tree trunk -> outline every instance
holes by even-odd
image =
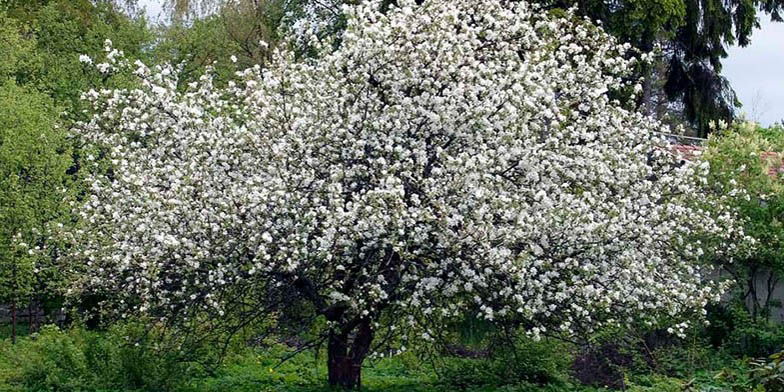
[[[31,294],[28,304],[27,308],[28,312],[28,329],[29,333],[33,333],[34,323],[34,314],[33,310],[34,308],[33,297]]]
[[[16,301],[15,297],[12,301],[11,306],[11,313],[12,321],[11,332],[11,336],[12,344],[16,344],[16,332],[17,316]]]
[[[758,300],[757,291],[756,279],[757,275],[757,267],[752,267],[749,274],[749,285],[751,297],[751,313],[752,319],[755,323],[757,322],[759,302]]]
[[[361,369],[362,363],[369,351],[374,336],[370,321],[367,319],[361,319],[354,331],[344,331],[334,332],[330,334],[328,344],[328,378],[330,386],[336,386],[348,389],[359,389],[361,386]]]
[[[650,116],[654,114],[653,95],[653,81],[655,64],[645,64],[643,71],[643,78],[641,102],[641,109],[644,114]],[[653,49],[654,45],[652,39],[647,39],[642,42],[641,47],[642,51],[649,54]]]

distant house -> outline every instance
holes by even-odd
[[[704,147],[696,145],[675,144],[670,147],[684,161],[693,161],[698,159]]]
[[[760,157],[761,161],[770,163],[769,174],[772,178],[776,178],[779,176],[784,176],[784,154],[777,152],[761,152]],[[701,144],[675,144],[679,141],[677,141],[671,145],[671,149],[684,161],[693,161],[698,159],[704,148]]]
[[[761,159],[765,160],[771,163],[769,170],[769,175],[774,178],[780,175],[784,175],[784,163],[782,159],[782,154],[777,152],[762,152],[761,155]]]

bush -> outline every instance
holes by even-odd
[[[492,386],[496,387],[513,386],[521,388],[527,385],[534,386],[550,385],[554,387],[566,384],[568,377],[566,373],[571,359],[563,345],[553,340],[543,340],[538,342],[522,337],[513,347],[505,350],[495,350],[492,357],[485,359],[455,358],[445,358],[439,369],[439,384],[444,386],[451,390],[466,390],[475,388]],[[495,345],[499,347],[510,347],[506,345]]]
[[[158,349],[155,341],[145,340],[144,329],[133,323],[112,327],[108,332],[96,332],[75,328],[64,331],[54,326],[45,326],[40,332],[20,340],[16,346],[6,342],[0,348],[0,356],[5,358],[0,364],[0,384],[5,386],[1,391],[66,391],[120,390],[169,391],[186,386],[192,380],[205,375],[204,367],[198,363],[199,358],[186,358],[182,352]]]
[[[750,362],[751,368],[750,373],[752,384],[767,392],[784,392],[784,352],[780,352],[772,355],[766,360],[754,360]]]
[[[8,345],[3,346],[2,355],[6,357],[3,372],[6,376],[5,383],[29,390],[40,391],[78,391],[91,384],[95,377],[90,373],[87,359],[82,350],[83,344],[79,336],[74,336],[63,333],[55,327],[46,326],[33,338],[20,340],[18,345],[12,346]]]
[[[708,314],[710,325],[705,330],[705,335],[716,348],[721,347],[736,356],[761,357],[767,356],[780,351],[784,348],[784,328],[780,325],[761,319],[755,321],[741,305],[736,304],[723,307],[713,307]]]

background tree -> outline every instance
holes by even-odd
[[[770,301],[784,274],[784,191],[782,179],[782,153],[784,149],[784,129],[776,126],[766,130],[753,123],[740,123],[711,137],[703,158],[711,164],[710,183],[716,192],[727,195],[727,202],[739,211],[745,221],[744,230],[758,240],[758,246],[752,254],[729,263],[723,263],[724,269],[731,273],[738,285],[741,298],[755,323],[760,318],[767,322],[774,304]],[[739,188],[745,192],[732,191]]]
[[[176,64],[184,68],[181,73],[181,83],[196,80],[210,67],[222,82],[232,78],[237,68],[248,68],[257,64],[264,66],[270,61],[272,52],[279,42],[278,31],[286,12],[283,0],[261,1],[243,0],[224,5],[214,14],[192,20],[190,23],[175,23],[159,28],[160,41],[154,47],[153,54],[158,62]]]
[[[111,2],[92,2],[88,0],[67,1],[63,0],[44,0],[37,2],[9,2],[7,16],[12,22],[9,26],[17,30],[18,37],[31,47],[22,53],[12,76],[18,85],[33,88],[51,97],[56,105],[65,110],[69,118],[76,118],[82,110],[80,96],[83,91],[102,85],[101,77],[94,73],[86,73],[79,59],[81,55],[95,56],[102,52],[105,40],[110,39],[115,47],[130,58],[149,59],[147,52],[154,38],[143,17],[128,17]]]
[[[626,77],[635,61],[623,58],[627,50],[591,25],[538,13],[523,1],[444,1],[404,2],[382,13],[377,2],[349,9],[342,45],[306,62],[283,50],[265,71],[253,67],[222,89],[207,74],[181,92],[175,70],[167,66],[155,72],[109,53],[108,65],[120,70],[130,66],[141,79],[141,88],[87,92],[96,113],[76,129],[97,149],[105,152],[113,170],[91,172],[89,199],[76,210],[82,225],[61,234],[74,245],[68,256],[78,292],[102,295],[119,315],[142,315],[172,327],[296,319],[307,325],[325,325],[306,346],[327,344],[329,383],[349,387],[359,386],[362,361],[376,350],[411,339],[432,340],[449,319],[474,309],[483,319],[522,326],[533,338],[548,333],[576,336],[603,325],[666,324],[679,315],[698,311],[722,291],[704,280],[698,262],[704,253],[732,249],[736,241],[717,248],[693,241],[697,235],[729,239],[738,234],[729,210],[702,208],[711,203],[699,186],[708,166],[679,165],[655,133],[658,123],[625,109],[608,94],[629,87]]]
[[[80,97],[83,91],[94,86],[120,86],[129,78],[107,78],[86,67],[79,57],[92,53],[101,52],[106,38],[113,38],[128,56],[142,57],[151,34],[144,20],[127,17],[110,3],[83,1],[55,1],[5,2],[1,5],[9,12],[0,11],[0,82],[3,86],[2,120],[0,124],[6,155],[3,177],[8,180],[0,186],[6,224],[0,235],[0,242],[4,244],[3,259],[13,277],[7,279],[0,304],[29,304],[28,313],[33,314],[42,309],[47,313],[62,306],[62,296],[57,287],[62,282],[51,258],[40,253],[33,257],[13,247],[14,241],[39,246],[41,241],[32,242],[32,228],[43,230],[44,220],[58,218],[65,206],[52,204],[54,195],[64,198],[63,187],[70,193],[74,191],[81,152],[78,144],[68,146],[75,141],[66,137],[54,127],[67,128],[71,122],[83,115]],[[59,173],[59,168],[39,167],[44,164],[66,160],[72,165]],[[52,178],[27,178],[25,172]],[[64,178],[54,181],[53,176],[65,175],[67,170],[69,181]],[[21,197],[25,192],[29,193],[29,201]],[[13,237],[21,232],[22,238]],[[63,154],[74,157],[66,159]]]
[[[16,86],[13,81],[5,81],[0,87],[0,303],[11,304],[15,340],[16,310],[20,305],[28,303],[35,294],[46,295],[36,290],[41,288],[36,279],[42,255],[31,250],[40,246],[49,222],[62,220],[70,209],[65,203],[70,182],[66,172],[72,164],[64,132],[55,127],[55,109],[50,100],[39,93]]]

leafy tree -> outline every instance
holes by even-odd
[[[113,39],[118,47],[131,57],[144,58],[152,36],[144,20],[126,17],[112,4],[105,2],[51,0],[47,1],[7,1],[0,4],[0,52],[4,54],[0,60],[0,83],[15,87],[4,86],[5,100],[17,93],[25,95],[19,102],[37,102],[26,111],[5,101],[2,108],[4,139],[12,138],[18,127],[37,128],[45,135],[55,131],[42,128],[52,128],[56,122],[65,127],[74,120],[83,117],[80,94],[93,86],[111,86],[128,85],[129,78],[107,78],[86,67],[82,61],[101,52],[107,38]],[[38,229],[42,222],[25,220],[8,225],[0,234],[5,245],[4,257],[12,277],[7,279],[0,303],[12,299],[15,307],[20,300],[46,309],[56,307],[63,297],[52,287],[61,283],[57,268],[51,265],[51,258],[39,253],[36,257],[14,253],[14,236],[24,225],[35,224]],[[81,152],[78,144],[72,148],[60,145],[57,153],[73,155],[68,173],[71,180],[75,180]],[[13,163],[23,170],[38,165],[41,158],[35,155],[19,155]],[[48,190],[38,190],[43,197],[61,190],[65,184],[47,181]],[[3,196],[15,201],[18,196],[13,188],[2,188]],[[17,214],[17,203],[8,205],[5,218]],[[44,215],[57,216],[61,211],[53,210],[36,217],[42,219]],[[25,238],[16,241],[30,244],[30,233],[24,232]],[[64,139],[51,139],[52,144],[72,142]],[[34,141],[20,138],[20,143]],[[68,192],[76,188],[69,183]],[[10,120],[18,116],[18,124]],[[17,186],[8,182],[5,186]]]
[[[264,65],[270,61],[272,50],[280,40],[279,33],[284,20],[290,16],[297,1],[285,0],[268,0],[262,1],[242,0],[233,2],[221,8],[219,14],[228,34],[241,49],[239,55],[247,60],[246,62],[240,61],[240,65],[251,66],[257,64]]]
[[[710,137],[704,157],[711,165],[710,183],[716,192],[727,195],[727,202],[739,211],[744,220],[744,230],[758,241],[755,251],[748,257],[724,264],[724,269],[732,273],[742,292],[740,296],[746,304],[750,314],[755,322],[760,316],[769,317],[772,305],[771,296],[784,274],[784,183],[781,170],[784,147],[784,129],[777,127],[764,129],[753,123],[741,123]],[[745,192],[736,192],[737,187]]]
[[[162,28],[160,42],[156,44],[154,52],[156,60],[180,65],[183,69],[180,83],[195,80],[210,67],[224,81],[232,78],[237,67],[247,68],[257,64],[263,66],[270,61],[272,51],[279,41],[278,31],[286,12],[284,1],[280,0],[264,1],[242,1],[233,2],[222,7],[216,14],[193,20],[190,24],[178,23]]]
[[[241,48],[229,35],[220,19],[214,16],[194,21],[190,26],[178,24],[171,25],[160,30],[160,42],[154,47],[154,56],[157,61],[175,64],[181,67],[181,84],[198,80],[211,66],[222,81],[232,78],[236,67],[231,60],[231,56],[235,56],[241,52]],[[242,62],[247,64],[247,59]]]
[[[43,254],[31,251],[40,245],[48,223],[64,217],[70,209],[64,202],[69,181],[66,172],[72,164],[63,131],[55,127],[56,113],[50,99],[34,91],[17,86],[13,81],[6,81],[0,87],[0,303],[11,303],[15,329],[17,307],[27,301],[37,288],[36,274]]]
[[[240,67],[265,66],[270,60],[275,47],[280,43],[281,33],[292,29],[297,25],[308,24],[302,28],[312,27],[310,23],[299,23],[310,17],[322,17],[324,12],[334,16],[340,14],[340,10],[316,8],[310,2],[297,0],[238,0],[234,1],[207,0],[203,1],[180,1],[169,4],[174,6],[174,23],[163,29],[163,40],[157,47],[161,60],[171,60],[176,64],[184,63],[187,72],[195,75],[204,71],[206,65],[214,65],[218,70],[218,74],[222,76],[230,72],[227,66],[230,56],[235,56]],[[324,22],[321,27],[325,32],[334,32],[342,28],[336,19],[331,19]],[[187,15],[200,15],[199,9],[211,9],[210,13],[201,17],[187,17]]]
[[[18,31],[18,40],[24,42],[28,50],[15,52],[20,59],[12,74],[18,85],[34,88],[52,97],[56,105],[63,107],[70,117],[77,117],[81,110],[80,95],[84,90],[102,85],[103,81],[95,73],[85,72],[79,56],[84,55],[94,57],[101,53],[107,38],[113,42],[113,46],[131,58],[147,59],[148,46],[152,43],[153,35],[143,18],[128,18],[110,2],[99,2],[95,4],[88,0],[52,0],[36,2],[19,2],[17,7],[11,6],[8,15],[14,21],[13,25]]]
[[[720,287],[705,281],[700,256],[733,250],[739,244],[731,211],[707,198],[701,187],[708,166],[680,165],[655,132],[662,130],[654,120],[622,108],[609,92],[630,87],[625,78],[636,60],[625,58],[627,49],[590,25],[542,14],[524,2],[441,0],[423,2],[405,1],[381,14],[377,2],[349,8],[342,46],[304,62],[284,49],[266,69],[250,68],[237,81],[219,89],[208,74],[181,92],[174,67],[152,70],[110,54],[111,69],[134,68],[142,88],[87,92],[96,114],[75,129],[112,163],[112,170],[95,170],[89,175],[90,195],[76,210],[82,224],[60,234],[74,246],[64,259],[73,269],[76,294],[90,293],[107,298],[107,307],[120,315],[143,315],[170,327],[215,326],[236,330],[260,320],[296,319],[302,325],[325,325],[305,347],[326,343],[330,384],[358,387],[363,359],[387,346],[435,339],[448,320],[473,310],[485,320],[522,326],[534,338],[546,333],[577,337],[603,325],[672,324],[682,315],[697,311],[720,294]],[[721,246],[695,241],[703,236],[725,239]]]
[[[33,59],[34,43],[30,40],[24,39],[20,33],[21,27],[17,21],[9,17],[4,13],[0,11],[0,53],[4,54],[0,59],[0,80],[4,81],[10,79],[15,78],[20,69],[26,68],[26,63]]]

